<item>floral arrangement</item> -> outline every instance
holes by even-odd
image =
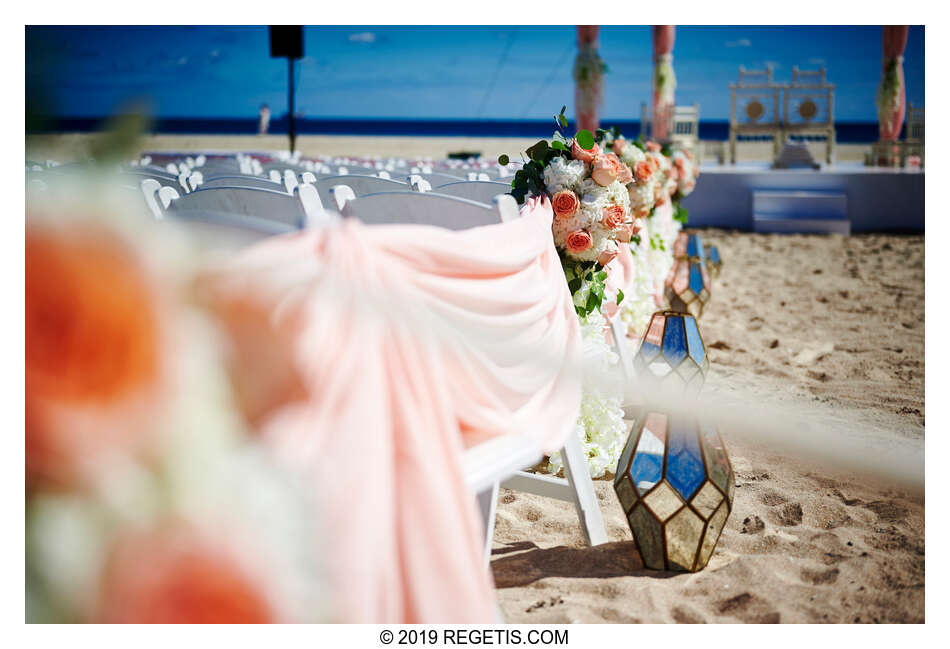
[[[156,224],[114,189],[92,178],[80,177],[75,187],[56,194],[27,196],[25,312],[26,462],[26,618],[32,622],[298,622],[326,621],[328,606],[313,508],[302,479],[255,437],[254,418],[267,414],[260,404],[250,404],[237,388],[251,368],[228,361],[224,317],[197,297],[195,253],[189,240],[170,223]]]
[[[580,321],[585,347],[585,360],[607,374],[616,369],[618,360],[608,344],[609,319],[617,316],[624,323],[631,346],[644,332],[653,313],[661,304],[663,283],[673,264],[673,243],[688,214],[680,202],[694,190],[699,172],[691,151],[652,141],[626,140],[618,128],[579,131],[570,139],[561,130],[567,126],[563,107],[555,119],[557,128],[551,141],[542,140],[530,147],[512,182],[512,194],[521,204],[528,195],[547,194],[551,199],[553,211],[552,233]],[[622,388],[585,375],[581,411],[576,427],[592,477],[601,477],[616,465],[626,434],[623,424]],[[620,254],[631,255],[623,290],[608,278]],[[556,474],[563,466],[558,453],[553,454],[547,468]],[[503,154],[498,163],[508,166],[509,158]]]
[[[876,103],[879,122],[886,124],[891,122],[900,109],[902,84],[899,70],[903,57],[890,58],[885,62],[883,76],[876,95]]]
[[[551,198],[554,214],[552,231],[578,315],[582,317],[601,309],[607,276],[605,268],[619,253],[622,245],[633,241],[637,231],[631,211],[628,184],[635,182],[633,174],[615,153],[602,150],[589,130],[581,130],[570,140],[559,130],[567,125],[563,106],[560,115],[555,117],[558,128],[551,142],[543,139],[525,151],[527,158],[512,180],[512,194],[521,204],[528,194],[546,194]],[[506,154],[499,157],[499,164],[506,165],[510,162]]]
[[[541,140],[526,151],[526,159],[512,181],[512,194],[520,203],[529,195],[547,194],[551,199],[553,211],[552,231],[585,340],[585,357],[606,372],[615,371],[618,360],[607,344],[608,321],[604,309],[624,304],[625,296],[619,287],[608,288],[609,267],[619,254],[629,254],[630,246],[641,246],[640,230],[652,206],[653,167],[640,147],[631,148],[607,139],[607,132],[580,130],[569,140],[561,130],[567,125],[564,106],[554,120],[558,126],[551,141]],[[585,376],[581,413],[577,423],[577,432],[585,450],[591,475],[598,478],[616,465],[626,432],[623,425],[622,386],[604,386],[592,376]],[[547,469],[556,473],[562,468],[560,457],[554,454]],[[508,156],[500,156],[499,164],[509,165]]]
[[[627,434],[622,407],[623,386],[615,381],[604,380],[617,365],[620,359],[608,343],[604,333],[607,323],[602,313],[595,311],[580,319],[585,367],[581,404],[581,411],[575,426],[574,434],[579,437],[591,477],[598,478],[615,469]],[[559,473],[563,467],[563,460],[559,451],[550,456],[547,470],[553,473]]]

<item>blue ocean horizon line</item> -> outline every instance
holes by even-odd
[[[412,119],[398,118],[297,117],[296,130],[299,135],[401,136],[442,137],[489,137],[550,138],[555,128],[553,118],[545,120],[429,118]],[[258,118],[207,118],[172,117],[154,119],[150,132],[157,134],[216,135],[255,135],[258,130]],[[33,133],[92,132],[102,129],[107,117],[53,117]],[[839,143],[870,143],[878,140],[878,122],[837,122],[836,127],[836,138]],[[701,140],[728,141],[729,125],[727,120],[701,120],[699,124],[699,136]],[[618,126],[627,137],[636,137],[640,132],[640,120],[603,120],[603,126]],[[286,117],[271,119],[269,133],[275,135],[287,134],[288,122]],[[570,123],[567,131],[571,132],[575,125]]]

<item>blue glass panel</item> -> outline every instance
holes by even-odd
[[[649,361],[656,357],[660,350],[659,346],[644,340],[641,344],[639,354],[644,360]]]
[[[697,364],[701,366],[705,357],[705,351],[700,334],[699,335],[697,324],[693,317],[684,318],[685,322],[686,336],[688,344],[690,356],[695,360]]]
[[[701,266],[699,263],[690,263],[689,280],[689,287],[695,294],[699,295],[702,291],[704,287]]]
[[[705,480],[705,473],[696,428],[692,422],[678,418],[671,423],[668,443],[669,447],[666,470],[666,479],[686,501],[692,496]]]
[[[688,239],[687,248],[687,256],[692,257],[698,257],[702,260],[705,259],[705,251],[702,242],[701,236],[697,234],[691,234]]]
[[[714,263],[719,263],[720,259],[719,258],[719,254],[717,246],[710,246],[708,253],[708,259]]]
[[[674,368],[687,356],[686,341],[682,316],[670,316],[667,319],[663,342],[663,354]]]
[[[646,417],[630,471],[630,475],[638,492],[642,495],[661,480],[663,460],[667,435],[666,426],[666,417],[653,415]]]

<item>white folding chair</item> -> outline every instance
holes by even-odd
[[[154,218],[158,220],[164,218],[165,211],[169,206],[172,200],[178,199],[180,196],[174,188],[168,185],[163,185],[158,181],[152,178],[147,178],[141,181],[140,186],[145,199],[146,204],[150,210]]]
[[[268,178],[244,175],[217,174],[213,176],[209,175],[203,179],[203,187],[207,188],[212,187],[246,187],[264,189],[281,192],[286,192],[286,187],[283,182],[276,182]]]
[[[297,228],[306,227],[311,218],[318,218],[322,215],[312,213],[315,198],[319,204],[319,198],[305,192],[304,196],[308,202],[301,198],[301,192],[293,195],[287,193],[258,188],[218,186],[201,188],[172,201],[167,211],[169,215],[188,217],[190,213],[213,213],[235,217],[249,217],[266,221],[274,221]]]
[[[373,193],[406,191],[410,188],[406,183],[390,179],[386,179],[371,175],[348,175],[342,176],[331,176],[317,179],[313,184],[317,190],[323,205],[330,206],[332,210],[336,206],[330,196],[330,189],[337,185],[346,185],[350,187],[356,196],[360,196]]]
[[[511,221],[519,217],[517,203],[512,196],[496,196],[491,205],[466,199],[426,192],[401,191],[370,194],[351,198],[347,195],[340,213],[345,217],[355,217],[368,224],[412,223],[437,226],[457,230]],[[334,196],[344,196],[335,186]]]
[[[488,202],[495,196],[502,194],[507,194],[511,192],[511,186],[504,183],[489,181],[460,181],[439,186],[432,189],[436,193],[445,194],[483,202]]]
[[[565,478],[529,473],[522,469],[535,465],[541,458],[540,450],[528,446],[516,453],[512,447],[525,444],[523,439],[499,440],[483,449],[479,447],[466,452],[466,475],[476,494],[485,526],[485,561],[489,561],[499,483],[509,488],[574,503],[585,540],[591,545],[606,543],[607,539],[602,517],[579,439],[572,432],[561,452],[564,463]],[[441,226],[457,230],[513,220],[520,216],[515,199],[510,194],[501,194],[492,198],[495,210],[483,203],[436,193],[396,193],[374,194],[344,200],[341,211],[344,216],[357,217],[367,223],[412,223]],[[334,195],[343,197],[344,193],[334,186]]]

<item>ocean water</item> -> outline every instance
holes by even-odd
[[[296,130],[299,135],[320,134],[326,135],[387,136],[448,136],[550,138],[554,129],[553,120],[493,120],[431,119],[421,120],[387,119],[315,118],[297,117]],[[154,121],[152,132],[164,134],[252,135],[257,133],[259,121],[255,118],[164,118]],[[27,132],[64,133],[98,131],[105,118],[55,118],[38,128],[34,127]],[[878,124],[874,122],[839,122],[836,126],[837,142],[842,143],[870,143],[878,140]],[[702,140],[728,140],[728,121],[700,121],[699,134]],[[636,137],[640,132],[639,120],[626,121],[616,120],[605,125],[618,125],[627,137]],[[269,132],[273,134],[286,134],[289,121],[284,117],[271,120]],[[574,130],[572,123],[567,131]]]

